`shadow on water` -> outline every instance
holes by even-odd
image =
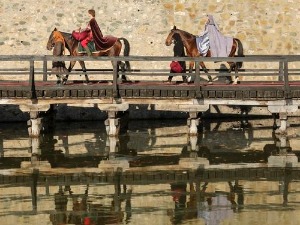
[[[108,137],[105,132],[105,127],[102,123],[88,122],[57,123],[54,129],[42,134],[40,138],[29,138],[24,124],[0,124],[0,143],[1,156],[0,161],[0,215],[4,224],[37,224],[38,219],[43,224],[82,224],[86,225],[99,224],[149,224],[149,220],[156,224],[222,224],[225,220],[232,224],[259,224],[263,220],[265,224],[297,224],[300,210],[300,182],[298,157],[300,148],[299,135],[300,126],[295,125],[288,128],[287,134],[279,135],[274,132],[273,120],[265,119],[256,119],[248,121],[206,120],[199,126],[198,136],[187,136],[186,120],[154,121],[144,120],[129,123],[128,130],[117,137]],[[295,222],[289,218],[295,218]]]

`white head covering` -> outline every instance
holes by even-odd
[[[225,37],[225,36],[221,34],[220,30],[214,19],[212,15],[207,15],[208,19],[207,23],[205,25],[205,30],[202,35],[208,36],[209,40],[209,44],[211,52],[211,56],[214,57],[227,57],[230,53],[232,46],[233,42],[233,38],[231,37]]]
[[[215,21],[213,16],[211,15],[207,15],[208,19],[209,19],[206,24],[207,25],[214,25],[219,32],[220,30],[216,22]]]

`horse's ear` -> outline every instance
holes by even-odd
[[[173,30],[176,30],[177,29],[175,25],[174,24]]]
[[[55,26],[54,31],[57,31],[57,28]]]

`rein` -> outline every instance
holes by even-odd
[[[63,53],[64,56],[65,52],[65,40],[62,34],[60,33],[62,32],[57,31],[53,31],[53,37],[52,39],[54,43],[58,42],[62,42],[64,46]]]

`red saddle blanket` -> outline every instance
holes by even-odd
[[[88,31],[76,32],[78,31],[74,31],[73,30],[72,35],[76,40],[81,41],[87,37],[88,35]]]

